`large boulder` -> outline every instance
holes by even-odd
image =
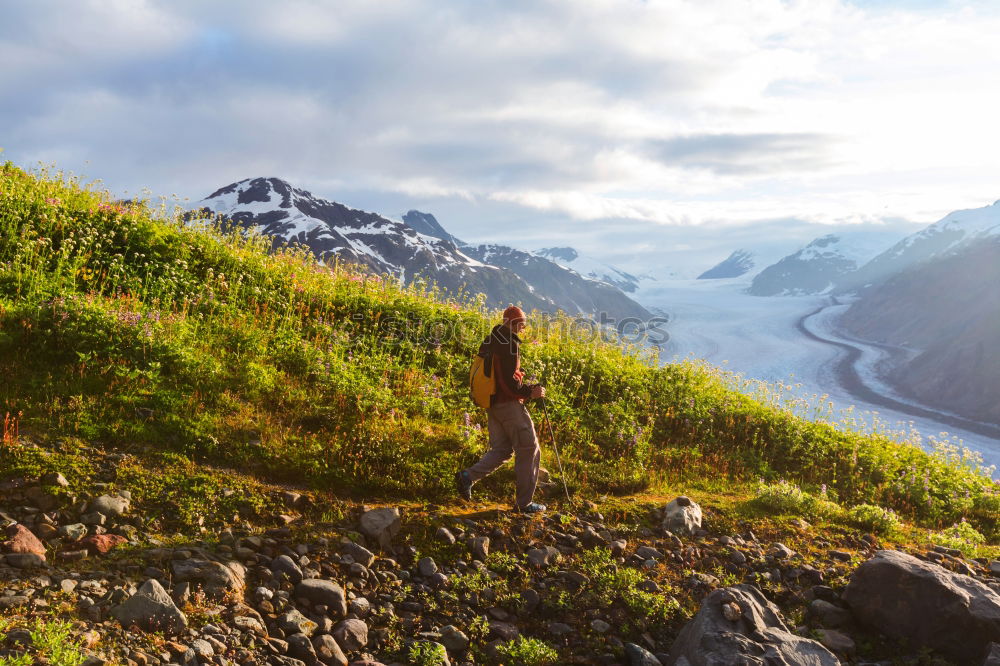
[[[702,527],[702,511],[699,505],[686,496],[679,496],[665,506],[662,527],[670,532],[692,534]]]
[[[197,558],[173,561],[172,568],[175,582],[188,582],[200,585],[208,597],[216,599],[231,595],[240,596],[244,594],[246,569],[242,564],[232,561],[224,563]]]
[[[110,611],[110,615],[119,621],[127,629],[133,625],[147,631],[161,631],[168,635],[179,633],[187,627],[187,618],[177,607],[172,599],[156,579],[150,579],[145,582],[135,594]]]
[[[367,511],[360,516],[360,529],[363,534],[377,543],[384,549],[390,548],[393,537],[399,532],[401,525],[401,517],[399,508],[380,508]]]
[[[7,527],[6,532],[7,539],[2,545],[5,552],[13,554],[30,554],[35,555],[44,562],[46,558],[45,554],[46,550],[44,544],[26,527],[20,524],[14,524]]]
[[[715,590],[706,597],[694,618],[686,624],[677,637],[666,662],[667,666],[729,666],[734,664],[780,666],[839,666],[840,660],[818,642],[792,634],[781,617],[779,609],[765,598],[759,590],[749,585],[741,585]]]
[[[884,550],[856,568],[842,597],[858,621],[889,636],[907,641],[912,645],[932,648],[963,664],[981,661],[991,642],[1000,642],[1000,595],[989,587],[968,576],[953,573],[937,565],[897,551]]]

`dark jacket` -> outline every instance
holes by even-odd
[[[490,355],[493,370],[496,374],[497,391],[491,398],[491,406],[508,401],[529,399],[534,385],[522,383],[523,373],[520,369],[520,338],[511,331],[509,327],[503,324],[499,324],[493,328],[481,345],[479,352],[482,356]]]

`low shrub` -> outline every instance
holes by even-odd
[[[548,666],[558,663],[558,654],[556,650],[541,640],[534,638],[526,638],[519,635],[516,639],[497,645],[496,652],[501,664],[516,664],[520,666]]]
[[[899,529],[902,523],[894,511],[870,504],[861,504],[851,508],[848,512],[848,520],[857,527],[878,534],[888,534]]]
[[[929,538],[932,543],[942,546],[959,550],[970,556],[978,547],[986,543],[986,537],[965,521],[961,521],[943,530],[930,533]]]

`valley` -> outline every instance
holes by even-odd
[[[745,295],[746,279],[664,281],[639,293],[637,299],[647,307],[669,313],[670,322],[665,326],[671,338],[660,355],[663,362],[687,358],[701,359],[751,380],[783,385],[789,401],[798,403],[797,412],[809,418],[823,418],[855,428],[893,431],[902,435],[918,431],[925,449],[931,446],[932,438],[964,446],[981,453],[986,465],[1000,465],[1000,435],[997,428],[923,406],[902,396],[878,378],[877,368],[887,359],[885,348],[846,338],[834,330],[835,319],[847,305],[830,306],[831,298],[823,295],[767,297]],[[825,394],[830,405],[821,411],[818,406]]]

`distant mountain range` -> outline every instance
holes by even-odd
[[[901,233],[873,231],[861,231],[829,234],[816,239],[794,253],[765,268],[755,275],[747,292],[757,296],[800,295],[829,292],[856,270],[877,255],[880,251],[900,238]]]
[[[910,349],[911,359],[889,370],[886,377],[900,392],[923,402],[981,421],[1000,424],[1000,238],[1000,202],[983,208],[956,212],[893,245],[841,282],[837,291],[857,293],[858,298],[840,319],[839,326],[858,338]]]
[[[762,296],[825,294],[853,301],[838,323],[842,331],[853,338],[900,349],[893,367],[883,368],[883,377],[900,393],[927,405],[986,422],[1000,423],[1000,214],[1000,202],[982,208],[957,211],[915,233],[901,238],[898,233],[864,231],[825,235],[777,261],[757,270],[754,252],[742,248],[699,277],[703,279],[741,277],[750,281],[746,293]]]
[[[616,320],[631,317],[647,318],[652,315],[612,284],[584,277],[542,257],[504,246],[469,246],[447,232],[432,215],[410,210],[401,221],[394,221],[374,213],[352,209],[344,205],[315,196],[278,178],[251,178],[222,187],[194,205],[192,209],[219,215],[225,221],[270,237],[273,245],[296,244],[306,246],[321,260],[336,258],[359,265],[377,274],[389,274],[406,283],[426,278],[453,295],[483,293],[489,305],[500,308],[510,303],[549,312],[562,310],[572,314],[592,314],[603,312]]]
[[[744,249],[737,249],[731,255],[721,262],[698,276],[698,280],[736,278],[744,275],[750,272],[755,268],[756,264],[753,251]]]
[[[641,275],[637,276],[595,259],[581,255],[573,247],[551,247],[537,250],[535,254],[550,260],[587,278],[604,282],[615,286],[625,292],[634,293],[643,281],[654,279],[648,275]]]

